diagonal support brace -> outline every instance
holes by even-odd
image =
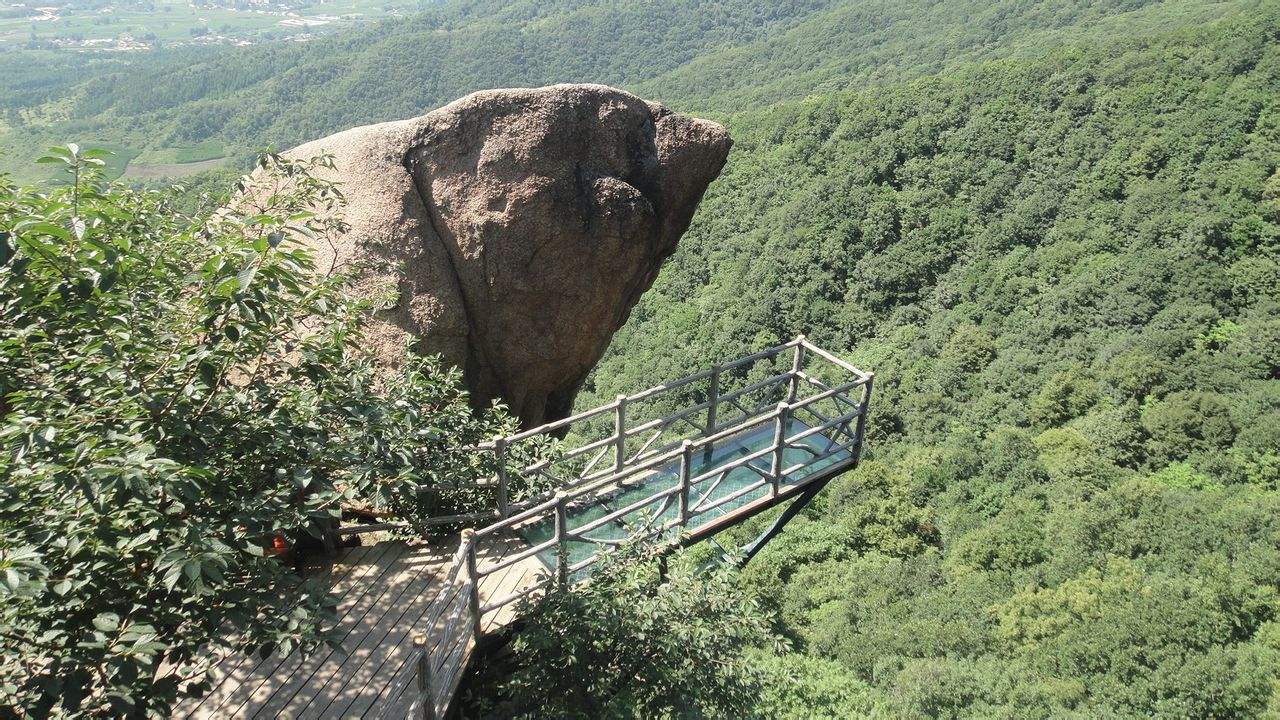
[[[802,491],[772,523],[754,540],[740,548],[738,562],[738,567],[743,567],[774,537],[780,532],[793,517],[806,507],[819,492],[824,489],[829,480],[813,483]]]

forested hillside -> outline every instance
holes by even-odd
[[[1280,1],[1022,0],[794,0],[540,1],[454,0],[415,17],[293,46],[159,53],[147,59],[42,63],[31,55],[0,55],[1,170],[59,139],[106,142],[121,152],[197,157],[199,147],[236,159],[267,144],[281,147],[360,123],[415,115],[479,87],[581,80],[610,83],[726,123],[737,144],[676,252],[620,331],[577,402],[584,408],[803,333],[877,374],[863,466],[832,484],[740,573],[685,587],[733,599],[727,612],[674,591],[657,608],[616,599],[593,619],[621,635],[680,617],[703,644],[673,645],[646,671],[645,689],[657,698],[672,674],[690,683],[691,649],[714,644],[716,666],[768,681],[733,690],[761,718],[1247,718],[1280,716]],[[597,643],[591,628],[563,634],[536,626],[515,643],[543,661],[505,679],[536,690],[598,669],[555,665],[555,644]],[[726,641],[704,630],[750,604],[772,609],[793,649],[750,647],[753,626]],[[49,203],[31,191],[11,191],[26,214]],[[759,531],[763,518],[718,540],[728,548]],[[582,617],[575,598],[560,597],[559,622]],[[2,71],[16,63],[40,70],[28,83]],[[367,390],[357,376],[334,397]],[[620,696],[621,717],[645,716]],[[614,587],[646,588],[623,572]]]
[[[284,148],[354,125],[413,116],[479,88],[587,80],[620,86],[691,112],[722,114],[810,94],[921,76],[973,59],[1019,55],[1064,42],[1146,33],[1172,23],[1194,23],[1241,11],[1253,3],[1141,0],[958,1],[808,0],[780,3],[757,0],[666,0],[643,3],[522,0],[518,2],[445,2],[415,17],[381,23],[304,44],[277,44],[215,52],[201,47],[154,53],[128,60],[59,59],[55,65],[21,52],[0,53],[0,88],[13,90],[0,97],[0,169],[27,171],[39,148],[71,138],[108,144],[127,159],[149,150],[169,155],[212,140],[227,157],[245,159],[266,146]],[[16,81],[34,66],[41,67],[38,83]]]
[[[854,716],[877,709],[892,717],[1253,717],[1280,702],[1280,263],[1280,13],[1264,12],[1152,41],[1065,49],[1032,59],[995,62],[879,90],[831,96],[732,119],[737,151],[654,290],[645,297],[594,376],[599,399],[804,331],[877,372],[868,463],[834,485],[748,567],[747,580],[775,605],[803,653],[773,661],[808,678],[805,690],[775,700],[796,717]]]

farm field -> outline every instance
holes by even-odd
[[[139,165],[172,165],[195,164],[223,158],[227,156],[226,147],[219,141],[211,139],[189,146],[152,149],[144,151],[136,157],[135,162]]]
[[[135,162],[128,164],[121,176],[127,180],[133,180],[189,177],[210,170],[215,170],[226,164],[227,160],[223,158],[213,158],[208,160],[177,163],[151,163]]]
[[[0,0],[0,48],[33,47],[79,51],[133,52],[183,45],[246,45],[274,41],[305,42],[317,36],[366,22],[415,12],[424,5],[418,0],[326,0],[319,2],[278,2],[271,0],[256,2],[214,2],[198,5],[178,0],[51,0]]]
[[[142,150],[116,142],[100,141],[81,142],[82,147],[102,149],[109,152],[103,174],[108,179],[142,180],[186,177],[227,165],[232,161],[220,142],[209,140],[190,146]],[[47,143],[34,142],[24,134],[6,134],[4,127],[0,126],[0,174],[7,174],[18,182],[38,183],[58,180],[58,168],[51,165],[36,164],[35,160],[45,152]]]
[[[51,165],[36,164],[35,160],[45,153],[49,142],[37,144],[30,142],[30,136],[24,133],[6,132],[6,128],[0,127],[0,178],[7,174],[10,179],[20,182],[58,181],[58,169]],[[80,142],[81,147],[107,150],[110,154],[105,160],[106,164],[102,174],[109,179],[116,179],[123,175],[127,166],[139,155],[140,150],[115,142],[90,140]]]

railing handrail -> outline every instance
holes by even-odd
[[[814,396],[792,403],[780,403],[774,411],[761,415],[753,415],[739,423],[705,437],[685,440],[695,452],[741,433],[745,430],[765,423],[780,414],[802,408],[864,384],[864,379],[841,385]],[[558,492],[565,493],[572,499],[609,486],[629,477],[668,463],[681,456],[683,447],[645,457],[642,462],[628,466],[619,472],[583,483],[572,483],[562,487]],[[484,527],[477,532],[488,535],[520,525],[554,505],[554,497],[532,508]],[[812,435],[830,426],[821,423],[786,440],[790,442]],[[852,419],[857,413],[849,417],[842,416],[837,419]]]
[[[415,681],[418,695],[413,704],[415,716],[433,720],[446,710],[468,656],[465,648],[482,637],[484,616],[552,585],[567,586],[576,574],[598,561],[622,541],[588,538],[587,534],[661,502],[662,506],[639,532],[645,540],[691,524],[691,520],[768,486],[768,495],[755,501],[774,500],[781,495],[783,478],[843,452],[854,465],[862,447],[873,375],[818,347],[802,337],[630,395],[618,395],[613,402],[478,446],[474,449],[498,452],[497,493],[497,508],[466,514],[431,519],[428,524],[477,523],[484,526],[464,531],[443,585],[424,616],[439,622],[446,612],[454,611],[438,644],[416,641]],[[550,461],[540,461],[516,473],[540,473],[560,461],[571,460],[600,450],[581,475],[542,495],[511,502],[508,495],[511,472],[503,455],[513,443],[560,431],[612,411],[613,434],[587,442]],[[573,529],[568,527],[568,508],[576,502],[676,462],[678,482]],[[481,569],[476,551],[481,539],[513,529],[550,514],[554,529],[553,536]],[[548,577],[487,603],[480,597],[480,580],[554,548],[556,562]],[[649,399],[709,377],[711,381],[707,399],[664,416],[627,428],[627,404]],[[693,474],[691,456],[753,428],[773,423],[773,438],[768,446]],[[790,369],[721,395],[720,378],[723,373],[763,359],[772,359],[788,349],[794,352]],[[829,363],[854,379],[826,384],[803,370],[806,353]],[[828,431],[828,446],[803,462],[785,466],[784,451]],[[732,470],[747,467],[762,477],[713,500],[712,495]],[[737,399],[785,383],[785,400],[766,410],[767,402],[746,408]],[[700,434],[651,449],[650,445],[682,419]],[[602,546],[582,561],[569,562],[568,543],[587,542]],[[802,409],[820,420],[794,433],[789,431],[790,420]],[[656,434],[633,456],[627,457],[626,440],[654,430]],[[720,428],[718,410],[726,402],[743,413],[741,418]],[[798,397],[802,381],[820,390],[811,396]],[[467,595],[465,618],[457,615],[459,592]],[[590,473],[613,446],[612,458],[600,472]],[[821,412],[812,406],[833,399],[835,411]],[[706,409],[706,425],[687,419]],[[855,403],[846,395],[859,386],[863,390]],[[752,464],[770,457],[767,472]],[[660,519],[674,504],[677,510],[671,519]],[[810,478],[790,487],[789,492],[814,480]],[[386,522],[379,527],[404,527]]]
[[[464,449],[472,451],[504,453],[512,444],[540,436],[545,436],[607,412],[617,412],[629,403],[649,399],[705,378],[714,377],[752,362],[776,356],[789,349],[797,350],[796,359],[790,370],[722,394],[714,383],[709,398],[664,417],[648,420],[637,426],[623,429],[621,440],[674,423],[687,414],[714,407],[712,403],[729,402],[756,390],[804,375],[798,367],[801,348],[854,375],[858,379],[843,386],[842,392],[867,382],[873,375],[848,363],[799,336],[795,339],[706,369],[674,381],[663,383],[629,395],[620,395],[613,401],[556,421]],[[474,512],[432,517],[419,524],[428,527],[471,525],[502,520],[529,507],[541,499],[551,497],[554,491],[516,502],[509,502],[510,473],[500,456],[497,474],[486,481],[486,486],[496,486],[497,501],[494,508]],[[357,534],[379,530],[407,529],[408,523],[388,522],[344,527],[337,531],[342,534]],[[570,480],[562,487],[573,488],[586,483],[606,481],[622,469],[616,462],[592,476]],[[602,448],[620,442],[617,433],[602,437],[566,453],[569,460],[580,450]],[[736,432],[749,425],[755,414],[747,414],[742,421],[724,428],[718,438],[723,440],[723,431]],[[556,460],[545,460],[522,469],[525,474],[549,467]],[[669,453],[674,451],[679,443],[671,443],[659,449]],[[709,413],[709,422],[715,423],[715,413]]]

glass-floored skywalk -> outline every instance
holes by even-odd
[[[494,507],[474,514],[431,518],[435,524],[489,523],[464,529],[419,625],[428,629],[417,656],[418,670],[400,681],[395,692],[411,698],[413,711],[435,717],[447,716],[460,678],[481,639],[516,621],[523,599],[538,597],[586,579],[599,559],[624,542],[693,544],[783,502],[791,503],[751,548],[764,544],[835,475],[855,467],[860,454],[873,376],[800,336],[795,340],[702,369],[690,375],[616,398],[612,402],[477,446],[496,471],[484,488],[493,493]],[[529,497],[512,497],[513,479],[549,489]]]
[[[604,495],[569,507],[566,513],[567,529],[571,532],[662,491],[679,485],[679,459],[657,468],[650,474]],[[673,496],[655,501],[590,531],[584,536],[604,543],[571,540],[567,544],[569,565],[577,564],[602,550],[602,546],[616,543],[672,520],[678,510]],[[815,433],[796,441],[795,445],[784,449],[781,468],[801,467],[780,479],[779,490],[793,486],[833,465],[847,464],[851,454],[843,449],[830,451],[840,443],[825,433]],[[761,425],[717,442],[710,448],[700,449],[691,456],[690,476],[694,478],[712,473],[718,468],[772,446],[775,429],[771,423]],[[689,503],[710,506],[769,476],[773,455],[769,453],[752,460],[749,465],[730,468],[721,480],[717,472],[691,487]],[[692,518],[684,531],[691,532],[738,508],[768,495],[772,488],[764,485]],[[517,529],[520,535],[530,546],[545,543],[554,536],[554,518],[548,517]],[[792,437],[812,428],[802,421],[791,419],[785,436]],[[539,559],[551,571],[556,565],[556,549],[552,548],[539,554]],[[834,435],[839,430],[832,428],[824,432]],[[673,528],[668,534],[679,532]]]

